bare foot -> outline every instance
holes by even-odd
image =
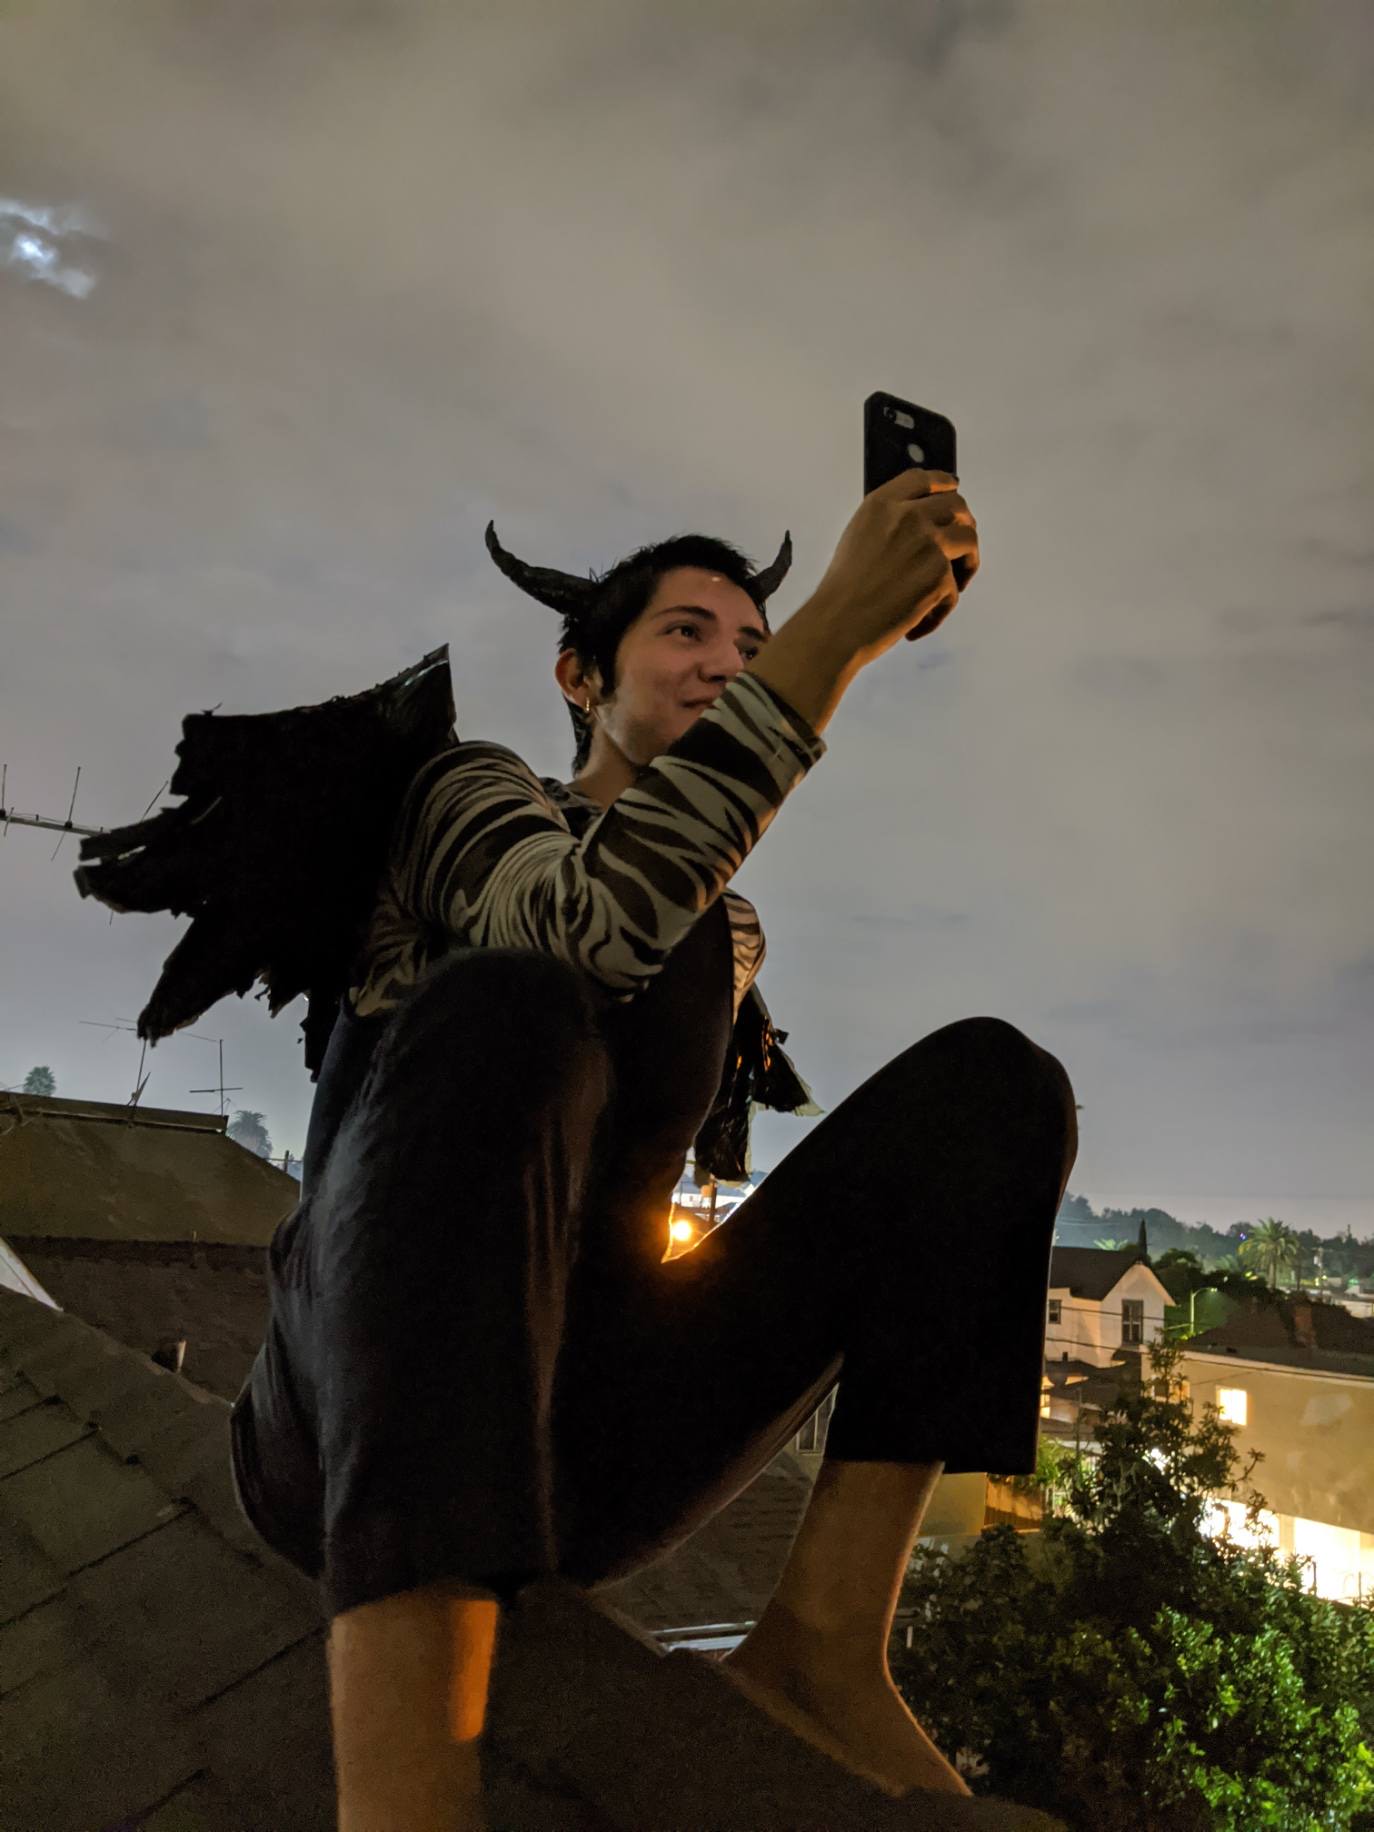
[[[846,1768],[869,1779],[894,1798],[916,1789],[969,1795],[971,1790],[917,1722],[886,1670],[857,1679],[803,1667],[774,1651],[751,1645],[752,1636],[719,1663],[727,1679],[769,1715]]]

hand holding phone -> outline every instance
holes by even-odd
[[[842,534],[815,596],[843,616],[859,666],[866,665],[904,636],[914,641],[939,625],[958,602],[960,589],[952,572],[955,561],[962,561],[967,581],[978,570],[977,525],[951,473],[909,466],[867,493]]]
[[[948,417],[884,391],[875,391],[864,402],[864,491],[866,495],[912,466],[946,473],[958,481],[957,441],[954,425]],[[961,594],[977,567],[970,568],[962,556],[952,560],[953,581]],[[926,622],[909,640],[929,634],[948,613],[947,609],[938,619]]]

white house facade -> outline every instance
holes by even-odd
[[[1107,1368],[1126,1349],[1139,1353],[1163,1335],[1165,1307],[1173,1301],[1166,1287],[1134,1249],[1116,1251],[1057,1247],[1053,1250],[1048,1295],[1045,1350],[1047,1362],[1072,1361]]]

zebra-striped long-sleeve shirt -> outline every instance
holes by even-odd
[[[349,988],[349,1003],[361,1017],[392,1008],[430,963],[456,945],[538,948],[585,970],[616,999],[629,1000],[657,973],[675,945],[719,895],[727,895],[734,946],[736,1014],[759,968],[766,947],[754,907],[726,887],[784,801],[827,747],[810,726],[763,683],[745,672],[605,810],[568,785],[537,777],[512,750],[491,742],[460,742],[436,754],[417,772],[400,809],[373,918]]]

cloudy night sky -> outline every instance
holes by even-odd
[[[51,1],[7,8],[0,26],[0,603],[0,745],[12,811],[64,818],[79,764],[78,825],[135,821],[168,781],[186,712],[261,712],[357,691],[450,642],[460,735],[508,742],[541,773],[569,775],[572,733],[552,674],[558,621],[499,575],[481,541],[487,519],[521,557],[585,574],[645,542],[690,529],[723,535],[764,565],[790,526],[796,562],[771,607],[775,625],[809,594],[861,495],[861,401],[883,388],[950,414],[983,547],[982,573],[938,635],[884,655],[853,686],[825,734],[829,748],[740,873],[770,939],[760,985],[797,1065],[827,1109],[909,1042],[963,1015],[1004,1016],[1064,1061],[1084,1109],[1071,1191],[1217,1223],[1270,1212],[1298,1226],[1374,1232],[1374,524],[1369,511],[1374,428],[1374,24],[1364,4],[894,3],[475,5]],[[75,891],[76,839],[14,825],[3,842],[2,1085],[46,1062],[65,1095],[124,1102],[136,1083],[138,1039],[81,1023],[134,1021],[185,921],[110,912]],[[295,1005],[276,1018],[232,997],[148,1054],[145,1104],[212,1110],[221,1036],[231,1104],[264,1112],[276,1152],[302,1150],[311,1096]],[[754,1164],[768,1168],[815,1122],[761,1115]]]

